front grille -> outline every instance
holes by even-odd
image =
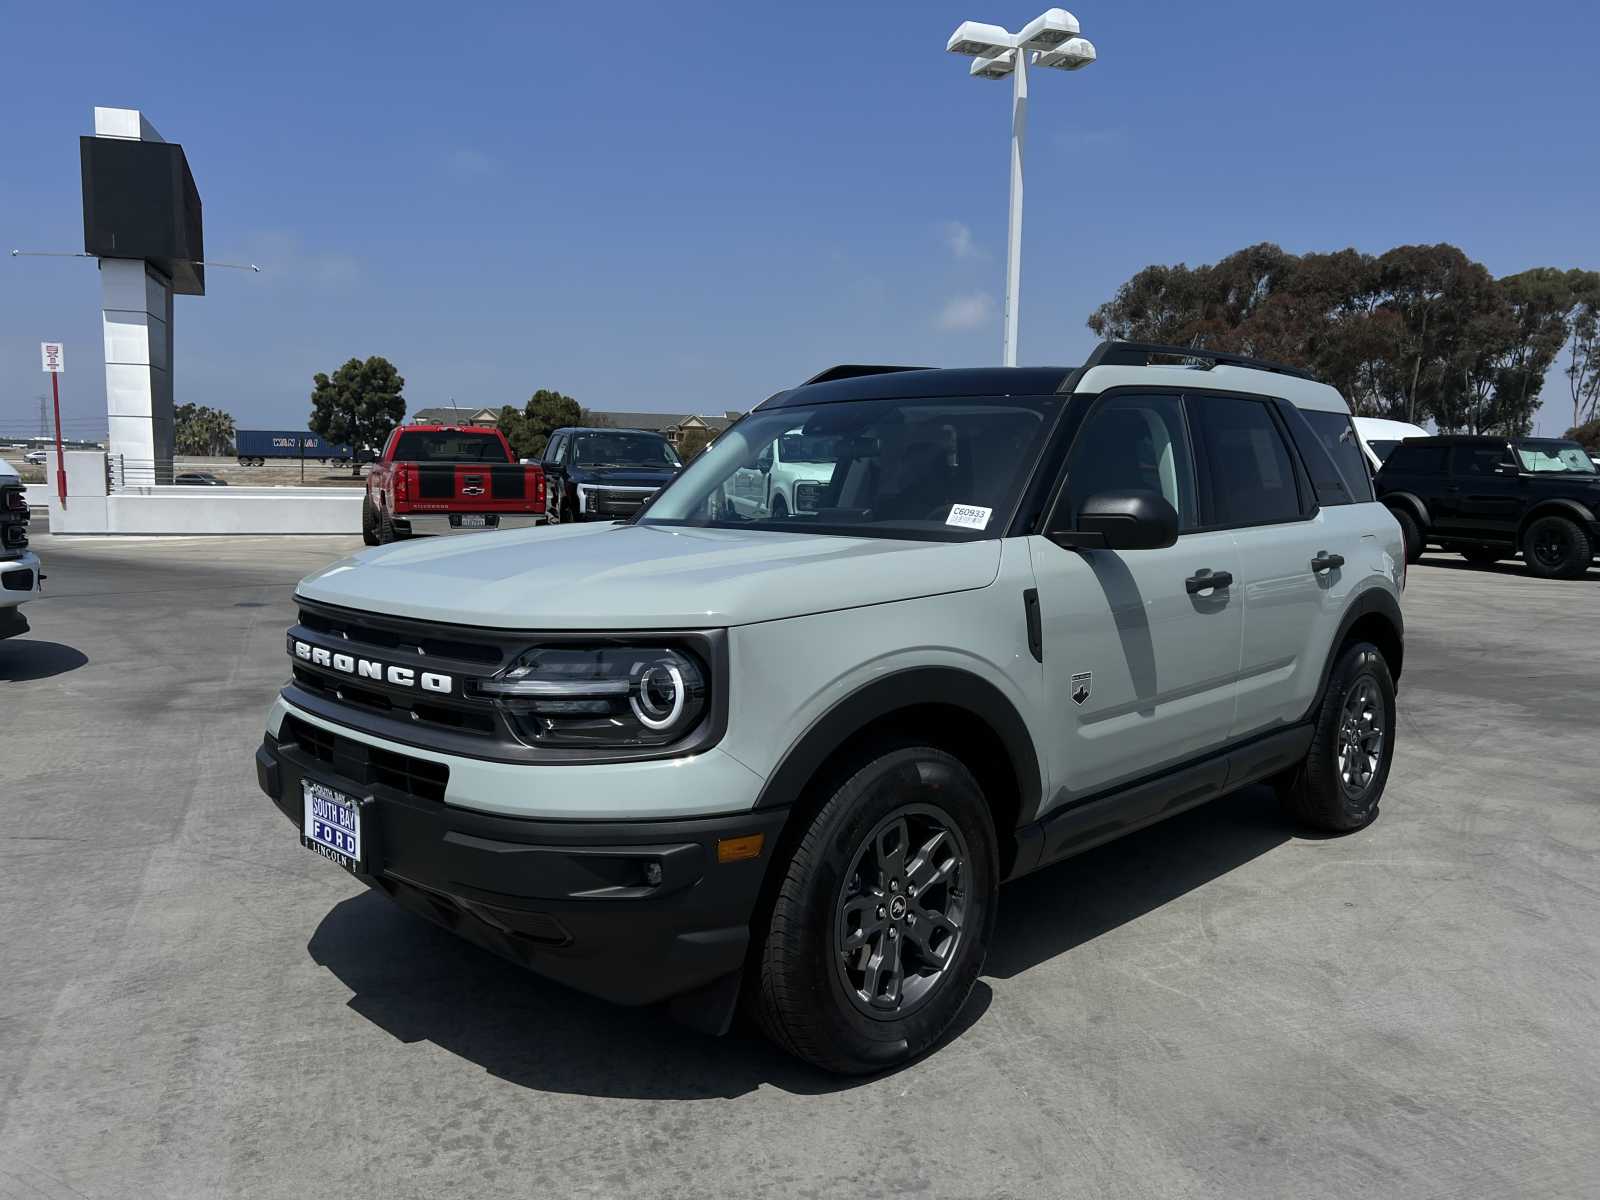
[[[449,777],[449,768],[442,764],[382,749],[339,735],[291,715],[285,717],[280,732],[280,744],[292,743],[308,756],[356,783],[382,786],[429,801],[443,802]]]
[[[327,699],[388,716],[403,717],[410,712],[412,720],[490,737],[496,732],[496,723],[491,710],[477,711],[428,702],[424,699],[407,697],[403,700],[372,688],[338,677],[322,674],[297,662],[292,671],[295,679],[303,688]]]
[[[447,658],[499,667],[505,653],[495,643],[451,636],[438,636],[431,629],[423,631],[411,623],[399,620],[385,621],[358,614],[347,614],[301,608],[300,621],[306,628],[350,642],[353,653],[364,648],[380,651],[397,651],[432,658]]]
[[[595,515],[619,517],[630,516],[640,508],[652,493],[596,488],[587,491],[587,510]]]
[[[8,572],[0,576],[0,586],[7,590],[18,591],[32,591],[34,586],[34,573],[32,569]]]

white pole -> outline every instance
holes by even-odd
[[[1027,50],[1018,45],[1013,73],[1013,121],[1010,169],[1010,198],[1003,345],[1003,365],[1009,367],[1017,365],[1018,315],[1020,280],[1022,211],[1023,203],[1023,146],[1028,95],[1027,76]]]

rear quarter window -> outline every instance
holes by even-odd
[[[1315,436],[1321,450],[1337,469],[1351,502],[1367,502],[1374,498],[1367,462],[1351,418],[1348,414],[1332,411],[1298,410]],[[1319,478],[1315,452],[1309,447],[1300,447],[1317,488],[1319,501],[1326,504],[1338,502],[1326,494]]]
[[[1385,461],[1384,471],[1391,474],[1416,474],[1435,475],[1444,473],[1445,451],[1443,446],[1409,444],[1402,442]]]

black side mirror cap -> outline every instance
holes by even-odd
[[[1093,494],[1083,503],[1075,529],[1052,531],[1046,536],[1054,543],[1065,548],[1095,548],[1115,550],[1159,549],[1174,545],[1178,535],[1178,516],[1172,505],[1158,493],[1146,490],[1118,490]]]

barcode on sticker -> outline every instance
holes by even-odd
[[[992,514],[992,509],[973,505],[954,504],[951,508],[946,520],[947,525],[956,526],[978,530],[985,529]]]

